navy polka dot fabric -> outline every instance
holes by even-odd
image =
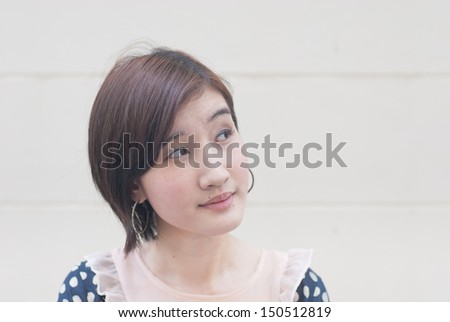
[[[305,274],[304,278],[301,282],[295,294],[294,299],[295,302],[330,302],[329,297],[326,289],[324,284],[322,280],[315,272],[310,269],[308,269]]]
[[[99,295],[97,291],[97,277],[90,267],[88,266],[86,261],[82,261],[77,267],[76,265],[67,276],[62,285],[58,297],[58,302],[101,302],[105,299]]]
[[[97,278],[95,274],[88,265],[86,261],[83,261],[68,274],[61,287],[58,297],[58,302],[104,302],[104,297],[99,295],[97,291]],[[294,300],[296,302],[327,302],[330,300],[324,284],[319,276],[310,269],[308,269],[303,280],[302,280],[295,293]]]

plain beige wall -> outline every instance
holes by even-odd
[[[294,247],[314,248],[313,268],[322,276],[333,301],[450,301],[450,146],[448,142],[450,135],[450,4],[446,1],[322,1],[180,1],[91,1],[81,2],[47,1],[1,1],[0,6],[0,126],[1,148],[0,187],[1,249],[0,301],[54,301],[64,276],[86,254],[123,245],[123,235],[120,225],[99,197],[90,179],[86,148],[87,121],[94,96],[105,74],[121,50],[131,42],[140,39],[190,52],[227,78],[232,83],[241,130],[246,140],[261,143],[268,133],[276,143],[293,142],[297,154],[307,142],[325,143],[325,133],[332,132],[334,140],[348,142],[340,154],[349,167],[285,169],[282,159],[277,159],[277,169],[271,169],[262,165],[255,169],[256,185],[250,196],[246,218],[235,234],[262,247],[284,250]]]

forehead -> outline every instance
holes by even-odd
[[[200,96],[190,101],[186,104],[177,112],[173,128],[175,129],[183,127],[190,124],[192,122],[201,123],[202,125],[206,125],[213,114],[219,110],[225,108],[229,108],[223,96],[219,92],[209,89],[203,92]]]

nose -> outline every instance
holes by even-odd
[[[220,187],[225,184],[228,180],[230,176],[229,172],[222,164],[216,168],[209,168],[205,166],[205,169],[203,170],[199,180],[200,187],[205,190],[215,187]]]
[[[230,173],[226,167],[225,168],[223,157],[220,156],[216,158],[207,160],[204,159],[200,171],[199,183],[201,188],[205,190],[215,187],[220,187],[227,182],[230,177]]]

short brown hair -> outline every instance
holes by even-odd
[[[148,54],[133,56],[127,56],[118,60],[106,77],[96,97],[90,116],[88,146],[92,177],[96,187],[122,223],[126,232],[125,253],[132,251],[140,241],[132,226],[131,211],[133,204],[131,197],[133,182],[151,168],[158,156],[159,148],[173,126],[176,114],[185,104],[198,97],[207,89],[213,89],[223,96],[230,110],[232,118],[237,128],[237,119],[234,111],[233,100],[225,81],[203,64],[191,56],[183,52],[166,48],[155,48]],[[145,169],[139,166],[139,157],[129,149],[118,149],[123,161],[125,156],[130,159],[127,167],[108,168],[100,165],[106,161],[102,148],[108,142],[121,142],[125,133],[129,134],[132,141],[141,143],[144,147],[150,142],[150,149],[146,151],[148,159]],[[147,200],[136,208],[140,218],[143,222],[151,219],[152,208]],[[144,239],[154,238],[148,226],[143,235]]]

